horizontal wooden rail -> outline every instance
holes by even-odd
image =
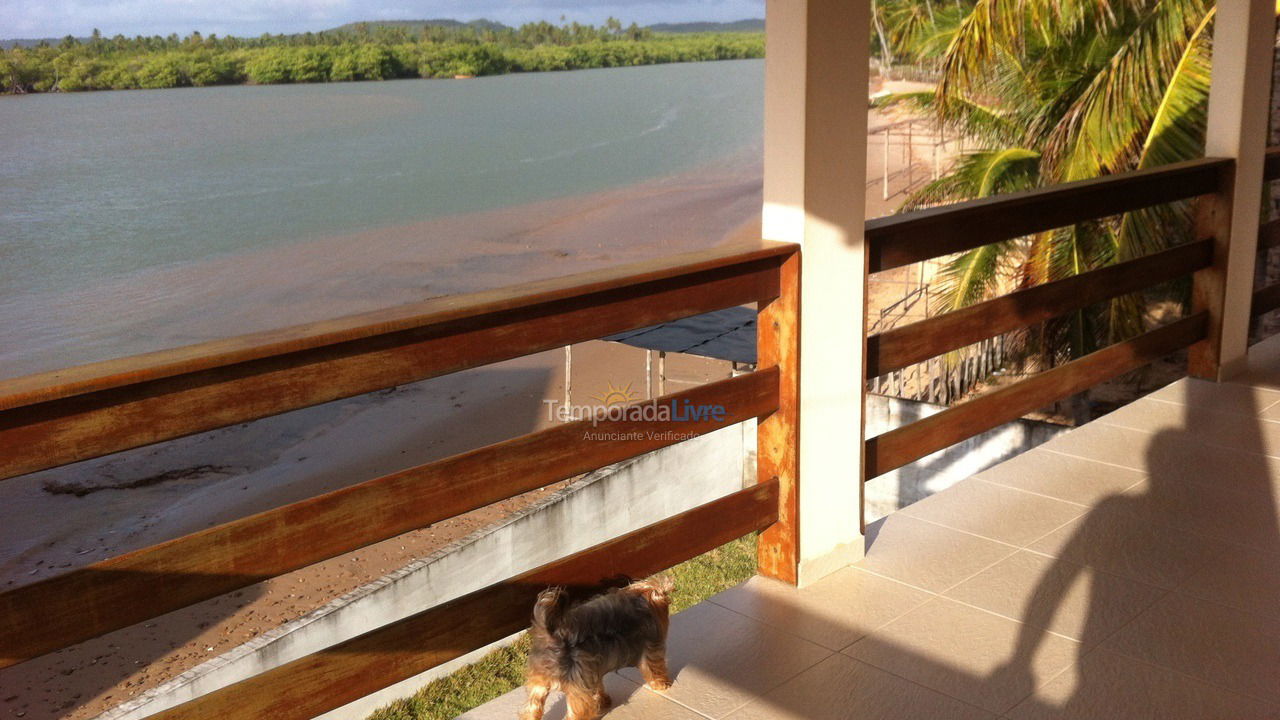
[[[866,441],[866,479],[874,478],[1062,399],[1083,391],[1109,379],[1138,368],[1158,358],[1197,342],[1206,336],[1208,313],[1201,312],[1123,342],[1113,345],[1030,378],[999,389],[908,425],[895,429]]]
[[[1265,222],[1259,228],[1258,246],[1259,251],[1266,251],[1280,246],[1280,219]]]
[[[1212,261],[1213,244],[1212,240],[1201,240],[1061,280],[1022,290],[971,306],[886,331],[868,338],[867,378],[871,379],[982,340],[1031,325],[1104,300],[1140,290],[1190,274],[1209,265]]]
[[[718,309],[770,299],[778,294],[778,266],[797,246],[784,243],[752,243],[731,246],[499,290],[433,300],[411,306],[0,382],[0,479],[10,477],[424,379]]]
[[[1233,165],[1230,159],[1207,158],[1012,194],[1002,195],[879,218],[866,222],[866,237],[870,247],[869,271],[878,272],[1042,231],[1214,192],[1221,186],[1223,173]]]
[[[1256,317],[1262,315],[1280,308],[1280,283],[1270,285],[1260,288],[1253,293],[1250,312],[1252,317]]]
[[[417,614],[151,716],[156,720],[227,720],[236,719],[307,720],[528,627],[533,601],[539,591],[555,584],[585,592],[620,574],[645,577],[776,522],[779,495],[776,481],[759,484],[503,582]]]
[[[1280,146],[1272,146],[1267,149],[1264,162],[1264,182],[1280,179]]]
[[[604,420],[567,423],[261,513],[94,564],[0,594],[0,667],[7,666],[362,547],[552,483],[774,411],[778,406],[778,369],[767,369],[630,406],[723,406],[721,420]],[[599,440],[583,439],[587,433],[598,434]]]

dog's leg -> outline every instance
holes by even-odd
[[[519,720],[542,720],[545,704],[551,688],[546,684],[530,682],[526,686],[528,694],[527,702],[518,715]]]
[[[639,668],[645,681],[646,686],[655,691],[664,691],[670,688],[672,684],[667,666],[665,644],[648,644],[644,650]]]
[[[601,710],[595,690],[576,687],[568,688],[564,688],[568,709],[567,720],[597,720],[601,714]]]

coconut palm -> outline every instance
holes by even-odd
[[[985,148],[961,157],[951,172],[911,197],[908,208],[1072,181],[1195,158],[1203,153],[1214,10],[1209,0],[979,0],[957,27],[941,60],[941,78],[935,92],[890,98],[931,110],[943,124]],[[951,260],[942,273],[945,305],[957,309],[1014,286],[1044,283],[1159,250],[1185,240],[1191,230],[1187,203],[1176,203],[1100,221],[1080,224],[963,253]],[[1046,325],[1032,344],[1048,365],[1083,354],[1143,330],[1144,298],[1130,295]]]

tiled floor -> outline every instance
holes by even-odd
[[[608,717],[680,718],[1033,719],[1045,718],[1187,720],[1280,718],[1280,356],[1279,341],[1256,348],[1251,373],[1235,385],[1184,381],[888,517],[873,526],[866,560],[800,591],[757,577],[673,618],[669,651],[677,682],[665,696],[638,686],[634,670],[611,679],[618,706]],[[513,718],[522,693],[518,691],[469,714],[466,718]],[[548,719],[563,718],[563,702],[552,706]]]

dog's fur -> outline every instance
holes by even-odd
[[[532,641],[527,680],[528,701],[519,716],[521,720],[540,720],[548,694],[553,690],[562,690],[566,696],[569,720],[594,720],[610,707],[612,701],[604,690],[603,681],[606,674],[624,667],[638,666],[648,687],[662,692],[671,686],[665,654],[672,583],[668,577],[660,576],[648,581],[633,582],[577,604],[572,604],[563,588],[551,588],[539,594],[533,612]]]

